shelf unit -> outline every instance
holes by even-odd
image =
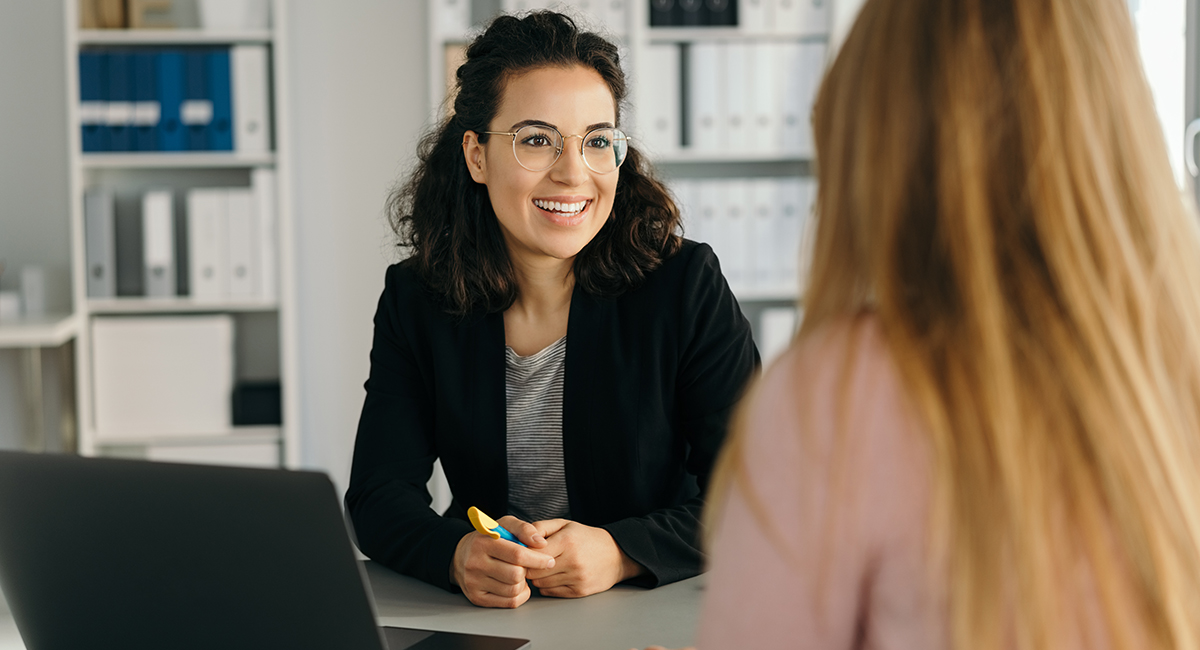
[[[274,167],[276,163],[276,155],[272,153],[258,154],[236,154],[216,152],[145,153],[88,153],[80,155],[80,166],[86,170],[99,169],[208,169],[266,167]]]
[[[745,5],[775,6],[788,0],[733,0],[739,11],[739,26],[703,27],[650,26],[650,0],[635,2],[630,29],[633,61],[633,107],[659,103],[663,90],[649,69],[656,60],[650,50],[678,47],[681,71],[674,99],[679,107],[679,146],[649,151],[650,158],[682,206],[686,236],[708,242],[716,250],[744,312],[751,323],[764,361],[768,361],[785,347],[799,321],[800,243],[813,191],[811,144],[800,150],[714,150],[694,147],[696,133],[683,134],[692,126],[687,122],[697,107],[688,103],[698,72],[690,72],[696,47],[717,45],[746,50],[766,44],[825,48],[828,57],[834,0],[791,0],[794,9],[806,4],[810,9],[824,7],[824,24],[810,25],[785,33],[764,20],[757,29],[746,26]],[[755,203],[752,193],[779,192],[779,196],[795,196],[794,184],[803,183],[802,205],[796,206],[799,226],[779,219],[772,230],[754,222],[753,210],[762,210],[766,200]],[[729,221],[722,227],[712,228],[709,214],[744,202],[750,205],[731,208],[741,211],[740,221]],[[711,200],[713,185],[728,188],[728,197],[706,207],[698,205],[700,190]],[[633,114],[633,134],[649,134],[652,116]],[[763,94],[750,92],[744,103],[746,124],[751,121],[756,101],[761,103]],[[761,280],[767,273],[759,268],[763,259],[772,259],[770,277],[788,275],[793,281]],[[776,70],[777,80],[820,72],[814,70]],[[730,102],[738,88],[718,88],[722,101]],[[809,106],[795,106],[806,125]],[[780,266],[785,258],[794,261],[795,269]],[[730,249],[739,245],[745,252],[735,256]],[[764,181],[781,184],[773,191]]]
[[[835,12],[832,0],[732,0],[743,5],[770,6],[787,3],[794,16],[822,14],[824,23],[800,25],[787,33],[767,30],[773,24],[764,20],[757,29],[743,26],[699,27],[650,26],[651,0],[624,0],[625,25],[607,25],[608,36],[616,34],[630,87],[630,110],[622,127],[635,139],[680,201],[684,214],[685,235],[711,243],[728,271],[735,261],[729,250],[731,237],[702,232],[695,202],[687,197],[690,187],[719,185],[734,178],[761,189],[763,178],[803,184],[803,202],[813,195],[811,144],[791,150],[705,150],[687,146],[682,135],[677,146],[658,148],[645,137],[650,131],[651,111],[638,109],[659,105],[664,92],[676,94],[678,129],[685,130],[688,107],[688,78],[681,68],[678,78],[664,85],[656,75],[654,48],[677,46],[682,69],[685,51],[698,45],[792,44],[809,52],[822,47],[827,61]],[[430,35],[430,74],[431,122],[444,118],[444,103],[452,58],[446,52],[479,32],[497,8],[530,9],[547,6],[584,19],[585,28],[603,24],[603,19],[587,12],[596,0],[428,0]],[[727,272],[735,292],[755,330],[756,338],[768,358],[790,337],[790,332],[779,333],[780,313],[795,309],[799,301],[799,261],[792,282],[753,286],[748,282],[741,285]],[[778,253],[780,238],[795,239],[795,252],[782,255],[798,260],[801,234],[784,222],[781,227],[788,233],[771,232],[761,241],[751,241],[751,256],[762,256],[768,251]],[[779,78],[798,78],[804,74],[819,75],[820,69],[778,71]],[[810,204],[806,203],[796,209],[803,231]],[[796,114],[807,123],[808,106],[796,106]],[[761,228],[748,234],[739,231],[736,236],[757,237],[764,235]],[[464,30],[461,23],[467,15],[471,24]],[[811,60],[800,57],[794,60],[813,65]],[[459,29],[446,28],[455,24],[456,11]],[[780,197],[792,190],[779,189]]]
[[[73,314],[48,314],[41,317],[5,322],[0,322],[0,349],[29,347],[38,348],[51,348],[61,346],[75,337],[78,331],[78,322]]]
[[[268,29],[232,30],[207,30],[197,27],[173,29],[79,29],[79,0],[64,0],[65,16],[69,148],[72,287],[76,341],[76,395],[79,418],[78,451],[84,455],[132,456],[153,459],[297,467],[300,463],[296,303],[293,222],[290,186],[291,171],[287,96],[287,2],[270,0],[272,23]],[[276,222],[277,299],[200,300],[186,295],[164,298],[127,296],[88,298],[84,192],[96,186],[114,191],[120,217],[122,196],[134,196],[150,188],[166,187],[173,191],[177,214],[184,191],[198,187],[248,187],[253,169],[273,169]],[[232,152],[83,152],[81,134],[79,53],[83,49],[119,49],[129,51],[157,47],[233,46],[241,44],[265,45],[268,51],[269,106],[273,135],[269,152],[248,154]],[[239,378],[280,381],[282,424],[278,426],[227,426],[191,434],[125,434],[120,431],[98,431],[96,398],[98,394],[93,327],[99,320],[145,316],[197,316],[226,315],[234,324],[233,368],[239,368]],[[177,450],[215,450],[211,453],[173,453]],[[241,376],[247,366],[254,366],[253,376]]]

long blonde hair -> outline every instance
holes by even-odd
[[[823,83],[814,114],[818,179],[817,220],[800,339],[831,321],[872,310],[932,443],[933,539],[943,544],[949,561],[949,616],[956,648],[1049,650],[1100,622],[1113,647],[1200,648],[1200,246],[1196,221],[1175,187],[1124,0],[868,0]],[[1099,621],[1078,604],[1081,566],[1101,608]],[[736,433],[716,484],[725,486],[738,471]]]

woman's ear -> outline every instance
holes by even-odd
[[[464,133],[462,146],[464,158],[471,177],[476,183],[486,184],[485,150],[476,133],[468,130]]]

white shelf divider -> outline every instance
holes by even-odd
[[[276,158],[275,153],[243,154],[224,152],[175,152],[161,153],[139,152],[120,153],[91,153],[81,154],[81,164],[84,169],[149,169],[172,168],[230,168],[267,167],[275,164]]]
[[[248,426],[244,427],[233,427],[224,431],[215,431],[206,435],[179,435],[126,438],[105,438],[98,441],[98,445],[104,447],[153,446],[188,446],[229,445],[249,445],[280,442],[282,438],[282,431],[280,427],[264,426]]]
[[[95,29],[93,30],[77,30],[79,45],[192,45],[242,43],[272,43],[273,37],[271,30],[231,30],[173,29]]]
[[[196,300],[188,297],[156,298],[129,297],[110,299],[89,299],[87,312],[94,315],[133,314],[244,312],[268,312],[278,310],[280,305],[277,301],[214,301]]]
[[[0,322],[0,348],[58,347],[75,337],[78,331],[78,320],[74,314],[51,314],[44,317]]]

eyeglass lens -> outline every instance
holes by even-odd
[[[526,169],[533,171],[543,171],[551,167],[556,161],[564,147],[564,138],[557,130],[551,127],[539,125],[527,125],[517,131],[513,142],[514,153],[519,164]],[[597,173],[608,173],[618,168],[625,158],[628,146],[625,134],[616,128],[602,128],[593,130],[582,136],[582,155],[587,166]]]

